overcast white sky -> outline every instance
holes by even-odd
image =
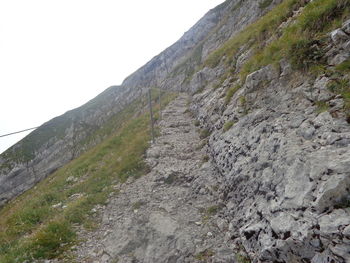
[[[40,125],[52,118],[81,105],[94,97],[111,85],[121,84],[122,80],[178,39],[210,9],[223,2],[223,0],[136,0],[132,1],[104,0],[0,0],[0,135]],[[19,140],[28,133],[0,138],[0,153]]]

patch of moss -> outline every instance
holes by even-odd
[[[235,123],[234,121],[230,121],[226,122],[223,128],[224,133],[225,132],[229,130]]]

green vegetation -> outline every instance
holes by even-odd
[[[232,87],[227,91],[225,99],[225,103],[226,105],[229,104],[229,103],[231,100],[233,96],[241,87],[240,85],[234,85],[236,86]]]
[[[235,123],[234,121],[229,121],[225,123],[223,129],[224,132],[228,131]]]
[[[223,57],[225,57],[224,61],[228,64],[241,47],[248,45],[251,46],[255,43],[262,43],[264,39],[268,38],[268,34],[275,32],[280,24],[292,15],[292,11],[297,9],[301,4],[299,0],[285,0],[271,11],[260,19],[247,27],[241,32],[234,37],[230,39],[222,45],[222,47],[216,50],[208,56],[205,62],[205,66],[208,66],[213,68],[217,66]]]
[[[340,64],[336,66],[336,70],[339,71],[346,73],[349,73],[350,71],[350,59],[347,60]]]
[[[349,14],[350,0],[318,0],[307,4],[300,15],[296,18],[294,22],[282,31],[281,36],[264,47],[255,47],[255,54],[243,67],[240,74],[243,79],[250,73],[266,65],[276,63],[284,57],[290,58],[293,67],[296,69],[308,70],[312,65],[325,63],[322,61],[323,51],[323,44],[326,33],[341,24]],[[286,0],[272,11],[280,10],[284,3],[293,2]],[[286,9],[283,13],[288,13],[293,9]],[[270,30],[269,35],[274,34]],[[269,17],[270,13],[266,15]]]
[[[149,123],[149,114],[138,113],[138,107],[134,107],[134,111],[129,108],[119,114],[137,117],[131,118],[125,118],[119,129],[112,133],[109,138],[60,169],[33,188],[6,205],[0,212],[0,262],[4,263],[21,262],[28,260],[47,258],[66,258],[70,256],[69,249],[76,241],[75,228],[77,224],[93,228],[94,224],[91,220],[92,209],[97,205],[103,205],[114,190],[112,186],[124,181],[130,177],[138,177],[146,173],[148,169],[142,159],[150,141]],[[162,105],[166,105],[175,95],[170,94],[163,97]]]
[[[200,121],[199,120],[195,120],[194,124],[196,127],[200,126]]]
[[[236,257],[237,262],[242,263],[249,263],[251,262],[249,258],[245,256],[244,256],[241,254],[237,254]]]
[[[265,0],[263,1],[259,4],[259,8],[264,9],[268,7],[269,7],[273,0]]]
[[[199,135],[200,139],[204,139],[210,136],[211,133],[209,129],[203,129],[201,130]]]
[[[215,206],[211,206],[206,209],[206,214],[210,216],[212,216],[216,214],[217,214],[217,213],[220,209],[221,208],[217,205],[213,205]]]
[[[326,102],[320,101],[319,101],[315,103],[317,107],[317,112],[320,113],[325,112],[329,110],[329,106]]]
[[[201,262],[208,262],[209,258],[211,258],[215,254],[211,249],[207,249],[201,252],[196,255],[195,254],[195,259],[196,259]]]
[[[212,205],[214,206],[207,207],[206,209],[202,208],[201,211],[202,215],[202,219],[203,223],[207,223],[211,217],[215,215],[223,208],[217,205]]]
[[[240,33],[226,42],[218,49],[209,55],[203,66],[216,67],[223,60],[229,68],[230,62],[242,47],[249,48],[253,48],[255,54],[244,64],[240,72],[241,79],[244,79],[250,73],[268,64],[275,64],[285,57],[290,59],[294,68],[299,69],[307,70],[313,65],[323,63],[322,58],[323,53],[322,49],[325,33],[340,25],[350,13],[349,8],[350,4],[350,0],[320,0],[311,2],[307,4],[299,16],[295,17],[295,22],[283,29],[278,30],[279,25],[293,15],[293,11],[298,9],[305,4],[303,0],[285,0],[260,19],[247,27]],[[275,39],[265,46],[266,40],[270,38]],[[263,6],[267,5],[269,1],[267,0],[262,2]],[[344,68],[349,67],[345,63]]]
[[[333,74],[339,73],[338,74],[337,78],[335,78],[329,83],[328,88],[333,92],[341,95],[344,101],[344,111],[347,116],[347,120],[350,124],[350,77],[346,69],[343,71],[339,71]]]

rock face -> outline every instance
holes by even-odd
[[[0,206],[27,190],[33,186],[51,173],[78,156],[87,149],[101,141],[103,137],[100,138],[96,136],[95,132],[111,121],[114,115],[119,112],[143,92],[141,89],[129,89],[122,87],[111,87],[94,99],[82,106],[50,121],[44,124],[22,140],[1,155],[0,164]]]
[[[223,193],[220,197],[225,206],[220,215],[233,226],[229,231],[237,248],[242,246],[253,262],[350,262],[350,239],[348,233],[350,222],[349,202],[350,198],[350,126],[342,114],[344,102],[341,96],[335,94],[328,88],[332,80],[326,75],[321,75],[315,79],[290,70],[287,74],[282,68],[290,68],[285,61],[281,61],[281,71],[272,66],[266,66],[248,75],[244,84],[234,95],[230,103],[225,107],[224,98],[228,86],[235,85],[225,82],[216,90],[206,89],[201,93],[194,96],[191,108],[201,123],[202,127],[211,131],[208,151],[218,172],[224,183],[219,190]],[[342,44],[350,39],[345,33],[339,33],[340,29],[333,32],[330,36],[332,44],[327,48],[339,53],[343,52]],[[235,124],[226,131],[223,125],[228,122]],[[319,108],[320,103],[328,106],[324,109]]]

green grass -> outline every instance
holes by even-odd
[[[320,101],[319,101],[315,103],[317,107],[317,112],[320,113],[325,112],[329,110],[329,106],[326,102]]]
[[[240,85],[234,85],[236,86],[232,87],[227,91],[225,99],[225,103],[226,105],[229,104],[233,96],[241,87]]]
[[[336,66],[336,70],[346,73],[349,73],[350,71],[350,59],[347,60],[340,64]]]
[[[210,136],[211,133],[209,129],[203,129],[201,130],[199,135],[200,139],[204,139]]]
[[[220,48],[211,53],[208,57],[205,62],[205,66],[213,68],[217,66],[224,56],[226,64],[228,64],[241,47],[247,44],[251,47],[254,43],[261,42],[274,32],[275,32],[278,26],[289,17],[292,15],[292,11],[296,9],[300,6],[300,1],[296,0],[285,0],[271,11],[254,23],[248,26],[242,31],[238,34],[224,43]]]
[[[225,123],[223,128],[224,132],[229,131],[227,130],[231,129],[231,127],[236,123],[233,121],[229,121]]]
[[[213,205],[215,206],[211,206],[206,209],[206,214],[210,216],[212,216],[216,214],[217,214],[217,213],[220,209],[221,208],[217,205]]]
[[[250,259],[245,256],[241,254],[236,254],[236,259],[238,263],[249,263],[251,262]]]
[[[328,87],[333,93],[340,94],[342,97],[344,101],[344,109],[343,109],[347,117],[346,117],[348,122],[350,123],[350,78],[348,73],[345,69],[340,71],[335,71],[334,75],[337,75],[338,77],[333,79],[328,85]]]
[[[215,255],[214,251],[211,250],[211,249],[207,249],[201,252],[196,255],[195,254],[195,259],[201,262],[209,262],[208,260],[213,256]]]
[[[273,41],[264,48],[255,47],[255,54],[243,67],[240,73],[242,80],[250,73],[260,68],[269,64],[278,63],[281,59],[285,57],[290,59],[292,66],[296,69],[308,70],[312,65],[325,63],[321,60],[324,54],[323,49],[324,41],[326,37],[326,33],[338,26],[349,16],[349,12],[350,0],[319,0],[308,3],[302,12],[291,25],[284,29],[280,37]],[[280,5],[273,10],[280,9]],[[286,9],[285,14],[291,11]],[[281,4],[289,2],[285,1]]]
[[[300,15],[296,17],[295,22],[291,24],[283,30],[277,30],[281,23],[293,15],[293,11],[304,5],[304,1],[294,0],[285,0],[274,8],[264,16],[247,27],[237,35],[227,41],[219,48],[210,54],[203,65],[214,68],[223,60],[226,65],[229,72],[232,63],[230,63],[241,48],[253,48],[254,54],[243,66],[239,74],[243,81],[247,75],[269,64],[277,64],[283,58],[289,58],[294,68],[297,69],[308,70],[312,65],[325,63],[322,60],[323,52],[322,48],[326,33],[335,28],[340,26],[343,21],[349,17],[350,0],[319,0],[308,3],[305,7]],[[265,45],[267,39],[272,37],[276,39]],[[265,0],[261,4],[267,5],[269,1]],[[344,68],[349,67],[344,64]]]
[[[9,203],[0,211],[0,262],[4,263],[21,262],[28,260],[46,258],[60,258],[68,256],[70,247],[77,242],[74,226],[77,224],[91,226],[91,210],[94,206],[105,204],[109,194],[113,192],[113,185],[124,181],[130,177],[138,177],[146,173],[148,169],[143,160],[145,152],[149,145],[150,135],[149,126],[149,114],[140,114],[136,106],[132,115],[132,110],[128,108],[118,114],[124,114],[135,117],[126,118],[116,131],[109,136],[106,140],[63,167],[38,184],[33,188]],[[171,94],[163,97],[162,105],[166,105],[175,96]],[[73,181],[66,179],[74,177]]]

